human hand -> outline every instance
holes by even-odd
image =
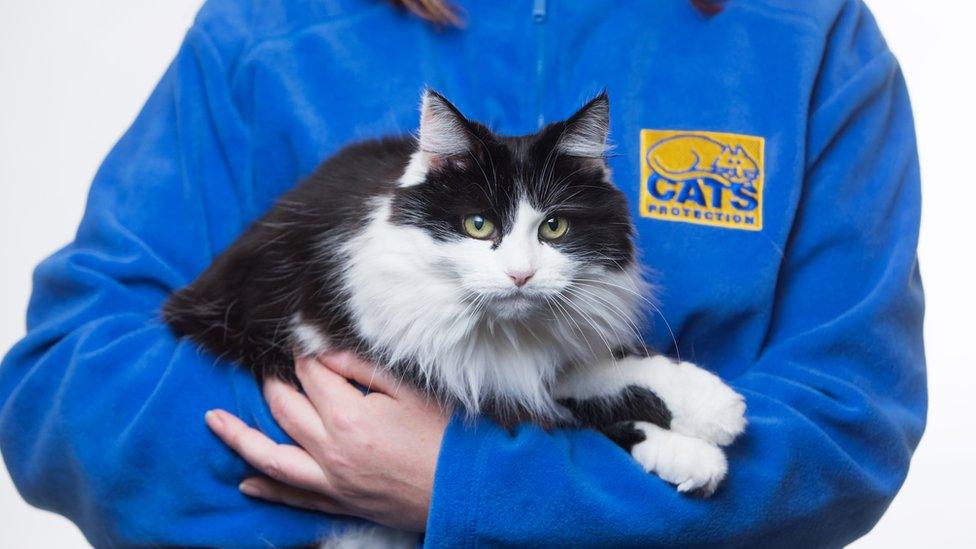
[[[266,380],[264,394],[276,421],[300,446],[277,443],[224,410],[212,410],[206,414],[207,424],[222,440],[265,476],[247,478],[240,485],[241,491],[250,496],[297,507],[335,514],[362,517],[393,528],[422,532],[426,524],[440,444],[450,415],[411,387],[403,385],[352,354],[343,352],[318,358],[296,358],[296,372],[306,394],[279,380]],[[366,395],[347,381],[351,379],[372,390]]]

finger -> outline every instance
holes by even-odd
[[[338,411],[354,409],[362,405],[363,394],[348,382],[345,378],[326,367],[315,358],[305,357],[296,357],[296,373],[302,385],[303,389],[321,418],[326,421]]]
[[[285,504],[293,507],[339,515],[349,514],[342,505],[326,495],[288,485],[269,478],[259,477],[252,477],[244,480],[239,486],[240,491],[249,496],[272,502]]]
[[[205,415],[206,423],[220,439],[257,470],[274,479],[300,488],[322,492],[329,490],[329,481],[324,472],[306,451],[296,446],[276,443],[259,431],[250,427],[233,415],[223,410],[211,410]]]
[[[272,378],[265,381],[263,388],[263,393],[275,420],[299,445],[308,450],[314,450],[322,447],[326,439],[326,432],[321,418],[309,399],[291,385],[280,380]]]
[[[332,353],[319,357],[320,361],[332,371],[365,387],[372,392],[378,392],[392,396],[397,392],[399,382],[388,373],[371,363],[362,359],[353,353],[345,352]]]

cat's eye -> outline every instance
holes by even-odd
[[[495,233],[495,226],[493,222],[481,214],[476,214],[465,217],[463,221],[463,227],[466,234],[472,238],[481,239],[488,239]]]
[[[542,239],[547,240],[555,240],[560,238],[565,235],[569,228],[569,224],[566,218],[557,216],[553,216],[543,221],[539,228],[539,234]]]

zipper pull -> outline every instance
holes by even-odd
[[[533,9],[533,13],[532,11],[533,18],[536,23],[542,23],[546,19],[547,11],[547,0],[534,0]]]

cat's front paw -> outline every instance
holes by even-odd
[[[634,427],[644,433],[645,440],[634,445],[631,450],[632,457],[641,464],[645,471],[656,474],[664,480],[677,486],[677,490],[683,493],[696,492],[705,497],[712,495],[726,475],[728,470],[727,460],[722,449],[710,442],[643,422],[635,422]]]
[[[724,446],[730,444],[745,430],[747,422],[745,415],[746,405],[744,397],[734,390],[716,375],[691,363],[684,362],[675,366],[680,370],[682,389],[684,393],[683,405],[675,408],[671,426],[674,430]]]

